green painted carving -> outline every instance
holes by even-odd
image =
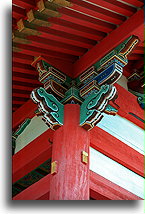
[[[141,108],[145,110],[145,95],[141,95],[143,96],[140,96],[137,98],[138,102],[141,107]]]
[[[112,115],[116,115],[118,111],[119,110],[110,105],[107,105],[104,111],[106,114]]]
[[[101,86],[100,90],[96,93],[95,92],[93,93],[85,99],[86,100],[82,103],[80,113],[80,126],[81,126],[87,130],[89,130],[93,128],[102,118],[103,117],[102,112],[104,112],[104,111],[110,100],[115,100],[117,97],[117,92],[115,87],[110,85],[106,85],[108,84]]]
[[[12,135],[12,152],[14,155],[16,144],[16,140],[18,137],[25,129],[29,124],[31,121],[31,119],[27,118],[18,128]]]
[[[42,112],[43,114],[43,119],[49,127],[50,128],[54,130],[55,130],[61,126],[63,125],[64,112],[64,108],[63,104],[60,103],[53,95],[46,92],[44,88],[41,87],[37,89],[32,90],[31,97],[34,102],[38,104],[38,110]]]
[[[81,104],[82,103],[84,99],[81,97],[80,98],[80,94],[79,89],[78,89],[74,86],[72,86],[65,94],[65,98],[61,100],[61,103],[65,104],[68,103],[74,103]]]

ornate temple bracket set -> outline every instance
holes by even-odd
[[[131,53],[132,49],[136,46],[139,41],[138,37],[134,36],[131,36],[105,56],[102,59],[82,73],[81,75],[74,79],[71,78],[62,72],[50,65],[47,60],[40,56],[41,57],[36,58],[32,64],[37,70],[39,74],[39,81],[44,84],[44,87],[37,88],[32,91],[31,96],[32,100],[38,105],[38,113],[44,117],[42,117],[46,124],[53,130],[57,129],[63,125],[64,111],[64,105],[69,103],[74,104],[80,104],[80,126],[87,130],[91,130],[103,117],[104,114],[109,114],[113,115],[117,114],[118,108],[114,102],[118,95],[114,83],[119,80],[123,73],[123,67],[128,63],[127,56]],[[113,105],[108,103],[112,100]]]

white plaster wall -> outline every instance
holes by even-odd
[[[123,142],[140,153],[143,154],[144,154],[144,130],[139,127],[133,123],[126,119],[121,117],[118,115],[115,116],[104,114],[104,118],[97,124],[97,126],[110,134]]]
[[[123,75],[122,76],[117,82],[118,84],[127,90],[128,90],[127,82],[128,82],[127,78]]]
[[[90,170],[102,176],[107,179],[123,188],[136,195],[142,198],[144,198],[144,178],[142,177],[130,170],[118,163],[111,159],[94,149],[90,147]]]
[[[16,146],[15,153],[16,153],[26,146],[27,145],[37,137],[41,135],[43,133],[48,129],[48,127],[44,122],[42,119],[42,118],[40,115],[39,117],[35,116],[36,117],[33,117],[31,121],[24,131],[19,135],[16,141]]]

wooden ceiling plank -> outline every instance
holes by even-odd
[[[122,23],[122,22],[126,20],[126,17],[118,14],[97,6],[93,4],[88,3],[90,2],[76,0],[72,0],[70,1],[74,4],[73,5],[71,8],[78,11],[89,15],[105,21],[115,24],[117,24],[117,25]]]
[[[27,9],[29,9],[35,7],[35,1],[33,0],[12,0],[12,3],[19,6],[20,7]]]
[[[122,1],[130,4],[136,7],[142,7],[144,4],[144,2],[139,0],[122,0]]]
[[[20,93],[13,92],[12,94],[13,98],[14,99],[18,99],[16,98],[21,99],[25,98],[23,99],[29,99],[30,97],[30,95],[25,93],[26,94],[21,94],[20,96]]]
[[[26,14],[25,9],[18,7],[14,5],[12,5],[12,17],[17,20],[26,16]]]
[[[99,60],[110,51],[113,49],[122,42],[128,37],[134,34],[137,36],[138,36],[142,33],[143,35],[143,31],[141,32],[139,32],[141,28],[143,30],[144,10],[142,9],[137,12],[119,27],[113,31],[105,38],[98,44],[95,46],[82,57],[74,63],[74,73],[75,77],[77,76],[84,71],[93,64],[97,62]]]
[[[43,49],[40,47],[36,47],[29,45],[17,44],[15,44],[13,45],[21,49],[22,51],[23,49],[22,53],[34,56],[38,57],[37,56],[43,55],[47,57],[53,57],[65,60],[71,62],[73,62],[77,60],[79,58],[77,57],[72,55],[66,54],[59,52],[49,50],[45,49]]]
[[[32,79],[28,79],[26,76],[26,78],[24,77],[20,77],[13,75],[12,80],[12,81],[16,81],[20,83],[20,84],[25,83],[26,83],[27,86],[27,83],[38,85],[40,85],[40,83],[37,79],[33,79],[33,82]]]
[[[102,39],[106,34],[97,30],[94,30],[77,24],[63,20],[60,19],[55,17],[56,18],[50,18],[49,21],[53,24],[49,27],[52,29],[54,29],[65,32],[69,32],[70,33],[78,36],[85,37],[85,38],[97,41]]]
[[[24,64],[29,65],[33,62],[34,59],[33,56],[31,56],[32,60],[30,59],[22,58],[17,56],[13,56],[12,58],[13,62],[20,63]],[[12,52],[15,53],[17,52]]]
[[[77,46],[87,48],[91,48],[96,42],[97,41],[86,38],[85,37],[76,35],[77,34],[70,33],[70,31],[68,31],[68,29],[64,31],[64,28],[63,30],[48,28],[39,27],[39,32],[41,32],[40,38],[41,37],[49,38],[55,41],[60,41],[60,42],[62,41],[68,44],[73,44]]]
[[[125,16],[130,16],[134,13],[136,12],[136,8],[132,7],[128,5],[124,4],[121,2],[114,0],[98,0],[100,1],[93,0],[89,0],[89,2],[93,3],[101,7],[103,7],[107,9],[111,10],[116,13],[118,13]]]
[[[44,38],[41,38],[37,36],[25,36],[25,33],[23,39],[23,40],[27,41],[24,43],[26,44],[30,44],[32,46],[41,48],[49,50],[56,51],[76,56],[80,56],[84,54],[87,50],[87,49],[71,45],[66,44],[62,42],[55,41],[55,42],[52,40]],[[21,41],[21,39],[19,42],[19,36],[17,33],[17,35],[13,41],[17,44],[25,44],[23,43]]]
[[[126,16],[130,16],[136,12],[137,12],[137,9],[129,5],[123,3],[119,1],[113,0],[105,0],[110,3],[111,3],[111,4],[119,7],[122,11],[126,11],[126,14],[128,11],[128,15],[127,13]]]
[[[59,19],[71,22],[77,24],[79,24],[83,26],[90,26],[88,27],[95,30],[96,28],[98,31],[102,31],[103,32],[108,33],[117,27],[116,26],[116,25],[111,24],[89,16],[87,16],[81,13],[79,13],[73,10],[68,10],[68,8],[62,8],[58,10],[61,11],[59,12],[63,14],[59,17]]]
[[[62,30],[60,25],[56,26],[59,28],[57,29],[55,29],[55,26],[51,27],[48,28],[32,24],[27,21],[23,21],[22,19],[17,22],[18,30],[18,31],[15,31],[14,35],[17,35],[19,30],[20,34],[21,33],[25,34],[26,36],[31,35],[37,35],[43,38],[49,38],[53,40],[59,39],[57,38],[60,37],[59,40],[60,42],[60,39],[64,41],[64,42],[66,41],[72,44],[72,41],[69,40],[73,40],[73,45],[74,43],[82,47],[88,47],[86,46],[92,47],[96,41],[86,38],[82,33],[82,36],[80,36],[81,31],[77,31],[77,34],[73,32],[73,33],[66,27]],[[20,37],[24,40],[23,36]],[[25,43],[27,42],[25,41],[24,41]]]

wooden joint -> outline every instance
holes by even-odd
[[[30,23],[31,22],[35,19],[34,14],[32,9],[28,11],[27,14],[27,19]]]
[[[59,162],[55,161],[51,163],[51,174],[53,175],[57,174],[58,170],[58,163]]]
[[[42,0],[41,0],[37,2],[38,11],[41,12],[45,9],[44,1]]]
[[[88,162],[88,153],[84,151],[83,150],[81,156],[82,154],[82,163],[87,164]]]
[[[21,19],[17,22],[17,26],[20,33],[22,30],[24,30],[25,26],[24,27],[24,23],[22,19]]]

